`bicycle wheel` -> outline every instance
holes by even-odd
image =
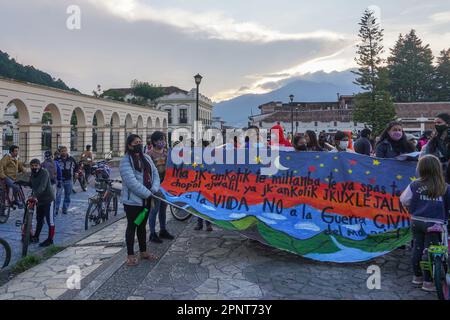
[[[176,220],[181,221],[185,221],[189,219],[192,215],[192,214],[185,210],[172,206],[170,206],[170,209],[171,213]]]
[[[8,266],[11,258],[11,248],[7,241],[4,241],[6,240],[0,238],[0,269],[2,269]]]
[[[95,226],[95,225],[99,224],[100,218],[100,213],[98,209],[98,204],[95,202],[90,202],[90,203],[86,212],[85,219],[85,230],[89,230],[88,229],[91,224]]]
[[[28,252],[28,248],[30,241],[31,232],[32,224],[32,215],[30,211],[27,206],[25,208],[24,219],[22,227],[22,257],[26,257]]]
[[[447,275],[447,265],[443,262],[442,257],[436,256],[434,260],[434,280],[437,291],[438,299],[441,300],[449,300],[449,289],[446,277]]]

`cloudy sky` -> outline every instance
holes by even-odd
[[[99,83],[104,88],[129,86],[132,78],[166,86],[174,85],[188,90],[193,87],[193,75],[199,72],[205,77],[200,90],[217,101],[248,93],[262,93],[275,82],[284,83],[290,78],[309,72],[343,70],[353,67],[359,20],[364,9],[370,6],[379,14],[385,33],[385,47],[391,47],[400,33],[406,33],[413,27],[437,55],[444,48],[450,48],[450,0],[344,0],[138,0],[0,0],[0,50],[7,52],[21,63],[32,65],[62,79],[70,86],[89,94]],[[67,7],[77,5],[81,11],[81,29],[71,31],[65,26],[68,18]]]

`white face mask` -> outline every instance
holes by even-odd
[[[348,141],[341,141],[339,145],[339,146],[341,149],[345,149],[345,151],[348,147],[349,143]]]

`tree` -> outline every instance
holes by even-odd
[[[378,78],[378,71],[382,64],[383,60],[380,55],[384,52],[383,41],[383,34],[384,30],[382,29],[377,21],[373,11],[366,9],[359,24],[360,26],[359,36],[361,41],[357,46],[357,56],[355,60],[359,66],[358,71],[354,71],[352,72],[358,76],[354,83],[360,86],[363,90],[371,92],[373,94],[376,90],[376,85]]]
[[[361,40],[357,47],[357,51],[358,57],[355,59],[359,66],[359,70],[354,72],[358,77],[355,81],[365,92],[356,95],[355,100],[355,106],[353,112],[353,117],[354,121],[364,123],[371,128],[373,133],[376,135],[380,134],[385,127],[387,123],[395,119],[395,109],[390,95],[387,89],[389,85],[388,71],[383,65],[383,60],[381,56],[383,52],[383,30],[375,19],[374,12],[367,9],[364,13],[360,23],[360,27],[359,36]]]
[[[421,39],[417,35],[414,29],[410,33],[404,36],[400,35],[396,45],[391,50],[391,57],[388,58],[388,65],[391,83],[389,89],[394,98],[398,102],[406,102],[429,101],[433,100],[433,87],[435,70],[433,64],[434,57],[428,44],[423,46]]]
[[[141,82],[137,80],[133,80],[131,84],[132,90],[133,90],[133,94],[137,97],[136,100],[138,104],[144,103],[145,105],[149,101],[153,101],[160,97],[164,95],[164,93],[160,86],[156,86],[148,83],[149,82]]]
[[[435,99],[438,101],[450,101],[450,49],[447,49],[440,52],[441,55],[438,58],[438,64],[436,68],[435,79]]]
[[[101,97],[105,97],[112,100],[119,101],[124,101],[125,97],[125,94],[119,90],[111,89],[110,90],[104,91],[101,96]]]

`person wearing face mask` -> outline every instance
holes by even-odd
[[[125,154],[120,163],[120,173],[122,180],[122,201],[127,220],[127,226],[125,236],[128,255],[127,262],[127,266],[137,266],[138,260],[134,253],[134,245],[135,237],[137,234],[140,254],[140,258],[144,260],[154,260],[158,258],[147,251],[146,242],[146,227],[148,216],[148,212],[152,212],[152,196],[158,192],[160,185],[160,180],[158,171],[149,155],[144,154],[142,140],[139,135],[132,134],[127,138]],[[136,221],[141,221],[138,225]],[[144,213],[143,219],[137,219],[141,218]]]
[[[395,121],[390,123],[380,136],[380,140],[376,146],[376,157],[381,158],[395,158],[401,155],[406,154],[413,153],[416,149],[409,143],[403,130],[403,125],[399,122]]]
[[[450,183],[450,171],[449,167],[450,155],[450,114],[446,113],[442,113],[437,116],[435,120],[435,130],[436,132],[434,136],[423,149],[421,156],[426,155],[434,155],[439,158],[442,164],[443,164],[444,172],[447,183]]]
[[[162,239],[172,240],[175,238],[166,230],[166,217],[167,203],[157,199],[155,201],[155,206],[150,213],[149,220],[150,235],[149,242],[162,243]],[[156,131],[151,135],[151,139],[152,146],[148,154],[149,154],[157,169],[160,179],[160,183],[162,183],[165,177],[166,171],[166,167],[168,156],[168,152],[164,132]],[[157,214],[159,218],[160,228],[159,237],[156,232],[155,227]],[[156,195],[163,199],[163,196],[159,191]]]
[[[307,144],[306,140],[304,136],[300,134],[296,134],[293,139],[293,145],[296,152],[307,152],[308,150]]]
[[[335,149],[334,149],[329,152],[347,152],[354,153],[354,151],[353,150],[349,148],[349,136],[345,132],[339,131],[335,134],[334,141],[335,139],[335,145],[334,143]]]
[[[31,240],[32,243],[38,243],[40,234],[42,230],[43,224],[45,219],[47,223],[49,231],[48,238],[39,245],[42,247],[47,247],[53,244],[53,240],[55,232],[54,220],[53,219],[53,214],[50,214],[51,203],[55,200],[55,195],[52,186],[50,176],[47,170],[43,169],[39,160],[37,158],[30,161],[31,175],[29,185],[30,185],[34,196],[37,200],[36,215],[37,222],[36,226],[36,230]]]

